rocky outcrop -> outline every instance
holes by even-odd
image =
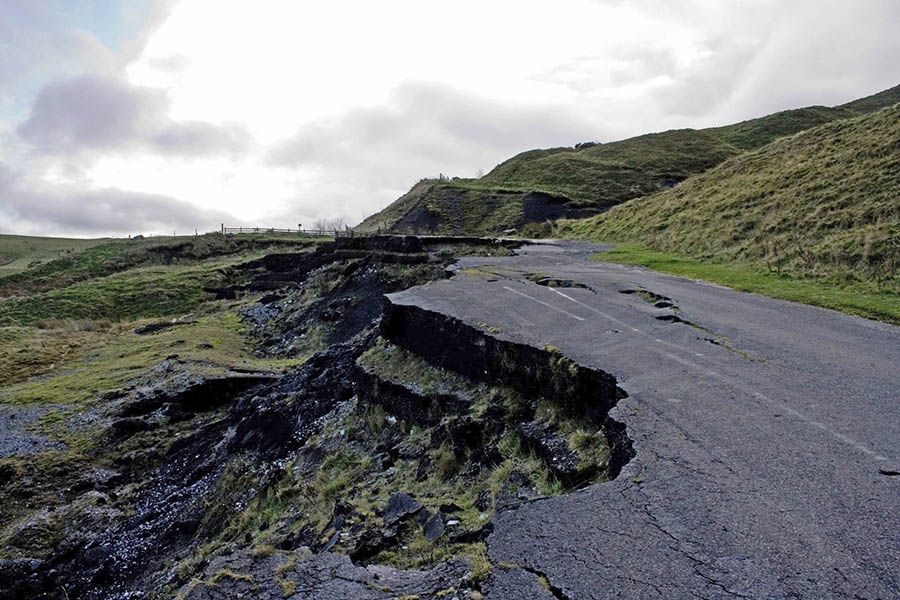
[[[257,385],[274,382],[280,377],[277,373],[262,371],[241,371],[229,369],[211,368],[207,365],[180,360],[176,355],[162,361],[118,391],[106,395],[105,399],[110,401],[106,412],[113,414],[113,432],[126,436],[162,418],[170,420],[185,420],[198,413],[226,405],[242,392]]]
[[[427,426],[434,426],[447,416],[464,414],[471,404],[471,399],[453,393],[426,393],[416,387],[387,379],[365,366],[357,364],[352,371],[352,377],[354,388],[361,399],[370,404],[380,405],[390,414],[418,425]]]
[[[569,446],[568,440],[558,434],[553,427],[545,423],[529,422],[519,426],[518,430],[528,447],[533,450],[546,462],[552,473],[560,480],[570,485],[581,479],[590,479],[590,473],[584,473],[581,467],[582,458],[578,451]]]

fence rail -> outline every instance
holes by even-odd
[[[223,224],[219,230],[223,235],[246,234],[293,234],[320,237],[353,237],[354,233],[352,229],[340,230],[312,229],[296,229],[284,228],[262,227],[227,227]]]

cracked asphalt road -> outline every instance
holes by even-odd
[[[504,573],[487,590],[490,598],[531,598],[538,574],[546,578],[555,598],[900,598],[900,477],[888,475],[900,470],[900,328],[818,308],[776,300],[637,268],[588,261],[586,246],[564,243],[528,246],[513,258],[464,258],[455,278],[391,295],[391,301],[437,311],[498,332],[498,337],[557,347],[575,361],[611,372],[629,394],[610,414],[626,425],[637,454],[616,480],[498,514],[487,546],[494,564],[522,566]],[[590,287],[550,288],[531,281],[548,276]],[[674,308],[656,308],[659,296],[670,298]]]

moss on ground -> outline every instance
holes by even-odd
[[[302,362],[303,358],[285,359],[262,358],[255,355],[245,325],[240,319],[236,307],[230,303],[219,303],[217,308],[207,307],[206,313],[184,323],[153,334],[136,335],[133,328],[155,321],[144,320],[112,324],[100,324],[93,330],[70,330],[66,326],[56,329],[41,330],[34,328],[0,328],[0,333],[12,332],[9,336],[0,335],[0,373],[10,376],[0,386],[0,401],[7,404],[65,404],[85,406],[97,401],[103,393],[119,389],[127,382],[168,357],[176,354],[180,360],[193,363],[198,371],[216,374],[230,368],[279,370]],[[30,356],[30,366],[26,367],[18,360],[21,355]]]
[[[433,367],[422,358],[380,338],[374,346],[361,355],[358,361],[360,365],[378,374],[384,379],[397,382],[416,389],[423,394],[455,394],[466,397],[471,393],[472,385],[469,381],[455,373]]]

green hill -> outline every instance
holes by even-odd
[[[71,255],[104,242],[104,239],[85,239],[41,237],[0,234],[0,277],[11,274],[18,273],[58,258]]]
[[[314,242],[304,236],[268,234],[223,235],[211,233],[199,236],[82,240],[85,245],[72,251],[66,241],[52,238],[25,238],[25,242],[15,236],[0,236],[0,248],[18,248],[26,242],[32,253],[22,255],[28,259],[48,255],[53,249],[62,248],[59,257],[43,262],[36,259],[24,270],[5,275],[0,270],[0,327],[32,325],[47,319],[98,319],[115,320],[185,313],[210,298],[209,288],[226,277],[228,265],[260,256],[265,251],[303,249]]]
[[[559,235],[607,241],[633,242],[652,249],[720,263],[741,263],[764,270],[820,280],[873,283],[885,291],[900,292],[900,104],[868,115],[829,123],[773,142],[754,151],[734,157],[673,189],[625,203],[590,219],[561,223]]]
[[[649,134],[610,143],[584,143],[575,147],[528,151],[510,158],[479,179],[423,180],[402,197],[358,226],[359,231],[458,233],[492,233],[561,218],[574,218],[594,215],[623,202],[669,188],[734,156],[760,147],[778,138],[837,120],[851,118],[900,102],[900,85],[872,96],[834,107],[817,106],[785,111],[727,126],[700,130],[686,129]]]

